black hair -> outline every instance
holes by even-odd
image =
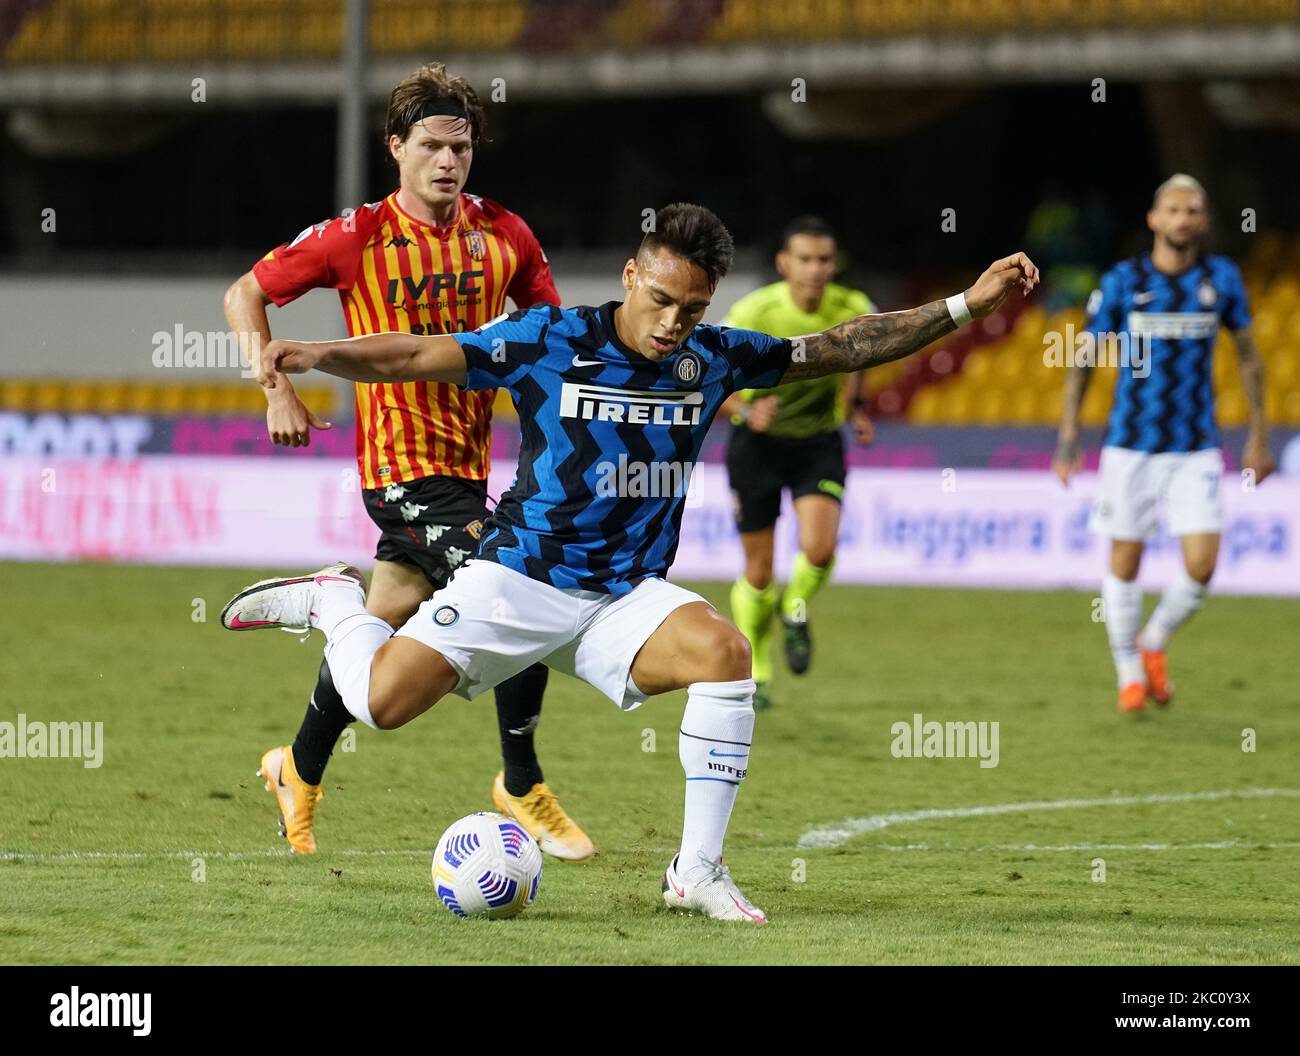
[[[716,214],[704,207],[688,203],[673,203],[658,210],[653,229],[644,236],[638,251],[638,257],[644,253],[652,254],[661,248],[665,248],[702,269],[706,274],[710,290],[714,289],[721,278],[726,275],[734,260],[734,242],[730,233]]]

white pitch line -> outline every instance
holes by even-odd
[[[975,846],[940,844],[873,845],[872,849],[898,852],[915,851],[946,851],[967,853],[978,852],[1087,852],[1104,850],[1139,851],[1240,849],[1247,850],[1286,849],[1300,849],[1300,842],[1270,842],[1254,843],[1238,840],[1224,840],[1211,842],[1174,844],[1170,843],[1084,843],[1049,845],[1030,844],[1002,844]]]
[[[287,858],[294,857],[288,850],[265,849],[254,851],[166,851],[144,852],[110,851],[73,851],[54,853],[35,853],[0,851],[0,860],[53,862],[58,861],[124,860],[140,860],[210,858],[231,860],[265,858]],[[432,857],[432,850],[378,850],[345,849],[323,853],[322,858],[334,855],[353,857]]]
[[[1158,793],[1130,796],[1113,796],[1104,798],[1022,802],[951,808],[931,808],[881,814],[852,819],[834,825],[811,829],[798,838],[799,848],[827,848],[836,847],[863,833],[880,830],[892,825],[921,821],[986,816],[1021,812],[1212,801],[1238,798],[1242,799],[1288,797],[1300,797],[1300,789],[1263,788],[1179,793]]]

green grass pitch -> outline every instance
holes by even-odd
[[[303,645],[286,633],[226,634],[216,621],[222,604],[257,574],[232,570],[4,565],[2,720],[103,721],[104,757],[96,770],[74,760],[0,758],[0,963],[1294,963],[1300,940],[1292,896],[1300,858],[1300,717],[1295,670],[1295,601],[1214,597],[1170,650],[1179,697],[1167,712],[1119,716],[1105,639],[1086,595],[828,587],[811,610],[817,653],[808,677],[777,676],[775,709],[759,715],[751,767],[732,824],[726,861],[772,922],[762,929],[674,915],[662,905],[658,885],[679,833],[683,784],[676,750],[681,693],[624,715],[581,683],[553,674],[538,744],[549,781],[601,851],[590,863],[547,862],[537,903],[515,921],[458,921],[431,894],[428,856],[451,820],[490,805],[499,752],[492,703],[449,698],[408,728],[387,734],[356,727],[354,752],[337,752],[326,775],[316,857],[292,858],[276,835],[273,802],[254,776],[262,750],[292,738],[320,660],[320,635]],[[999,722],[999,766],[982,769],[974,759],[895,759],[890,726],[917,713],[926,719]],[[803,833],[841,821],[929,809],[940,814],[869,827],[834,848],[800,847]],[[962,808],[1030,803],[1052,807],[973,813]],[[703,593],[725,607],[725,585],[708,584]],[[1255,751],[1243,751],[1244,729],[1255,730]],[[1191,795],[1273,789],[1265,795]]]

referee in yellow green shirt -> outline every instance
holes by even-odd
[[[791,382],[772,389],[737,391],[722,405],[733,425],[727,452],[727,466],[746,566],[730,592],[733,619],[752,645],[756,709],[771,706],[771,629],[779,608],[787,664],[796,676],[807,672],[813,652],[808,619],[808,603],[829,576],[833,564],[846,472],[841,426],[848,419],[859,443],[870,443],[874,430],[865,410],[863,374]],[[775,264],[783,280],[756,290],[734,303],[723,324],[758,331],[779,337],[792,337],[819,331],[876,310],[867,295],[830,282],[836,270],[837,247],[833,231],[824,220],[806,215],[788,225]],[[774,533],[784,489],[789,489],[799,524],[799,547],[788,583],[780,598],[773,580]]]

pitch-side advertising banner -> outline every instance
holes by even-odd
[[[378,532],[365,514],[352,461],[295,461],[143,455],[133,459],[64,459],[11,457],[0,462],[0,559],[56,561],[97,560],[165,564],[234,565],[297,571],[342,558],[368,568]],[[969,469],[882,470],[858,468],[849,473],[835,577],[836,582],[1018,588],[1097,587],[1104,565],[1105,545],[1086,531],[1095,478],[1085,474],[1066,489],[1046,472]],[[1300,595],[1300,479],[1276,477],[1251,490],[1229,475],[1223,488],[1225,523],[1215,589],[1223,592]],[[731,579],[740,568],[741,556],[724,467],[708,464],[697,466],[691,480],[673,579]],[[1142,570],[1142,581],[1152,588],[1165,584],[1179,561],[1177,539],[1151,539]],[[795,525],[788,511],[778,530],[778,574],[786,570],[795,545]],[[508,488],[512,470],[500,466],[488,484],[493,496]]]

